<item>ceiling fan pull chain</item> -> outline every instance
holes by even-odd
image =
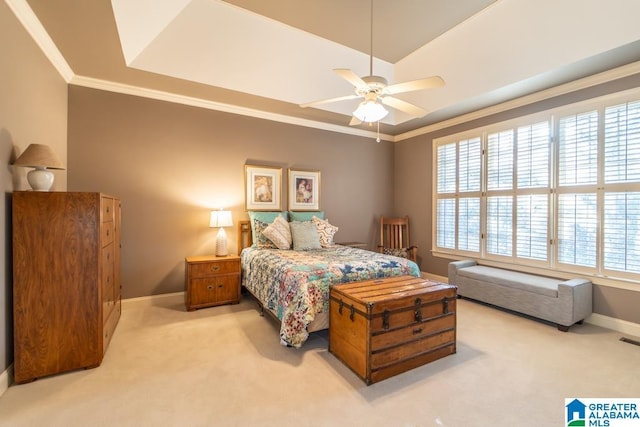
[[[379,123],[381,122],[377,121],[377,135],[376,142],[379,143],[380,141],[380,140]]]

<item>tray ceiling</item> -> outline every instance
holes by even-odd
[[[254,112],[325,123],[332,126],[346,126],[359,100],[345,101],[307,109],[299,108],[300,103],[352,94],[354,89],[331,71],[335,68],[349,68],[362,76],[369,75],[370,25],[370,0],[228,0],[91,0],[26,0],[71,68],[77,82],[102,82],[157,91],[223,106],[245,109],[248,115]],[[373,30],[374,73],[394,84],[438,74],[446,81],[445,87],[396,96],[430,111],[425,117],[417,119],[393,111],[380,126],[386,134],[397,135],[458,115],[606,70],[640,60],[640,30],[636,17],[640,15],[640,3],[634,0],[598,1],[570,0],[467,0],[459,3],[448,0],[375,0]]]

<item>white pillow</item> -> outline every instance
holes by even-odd
[[[280,215],[262,231],[262,234],[274,243],[278,249],[286,250],[290,249],[292,242],[292,238],[289,223]]]
[[[315,225],[318,232],[320,243],[322,247],[328,247],[334,245],[333,238],[335,234],[339,229],[338,227],[333,225],[329,223],[328,219],[326,220],[321,219],[313,215],[312,220],[313,224]]]

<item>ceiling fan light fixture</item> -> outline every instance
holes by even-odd
[[[366,99],[360,103],[357,109],[353,112],[353,116],[359,119],[360,121],[370,123],[379,121],[385,117],[389,112],[384,108],[382,104],[378,103],[376,99]]]

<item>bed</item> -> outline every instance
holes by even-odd
[[[306,341],[309,333],[328,328],[329,288],[335,284],[400,275],[420,276],[420,270],[416,263],[407,259],[382,254],[348,246],[337,245],[302,251],[298,250],[266,249],[252,247],[251,227],[249,221],[240,221],[238,231],[238,247],[241,252],[242,276],[242,285],[257,301],[262,310],[267,310],[280,321],[280,340],[283,345],[299,348]]]

